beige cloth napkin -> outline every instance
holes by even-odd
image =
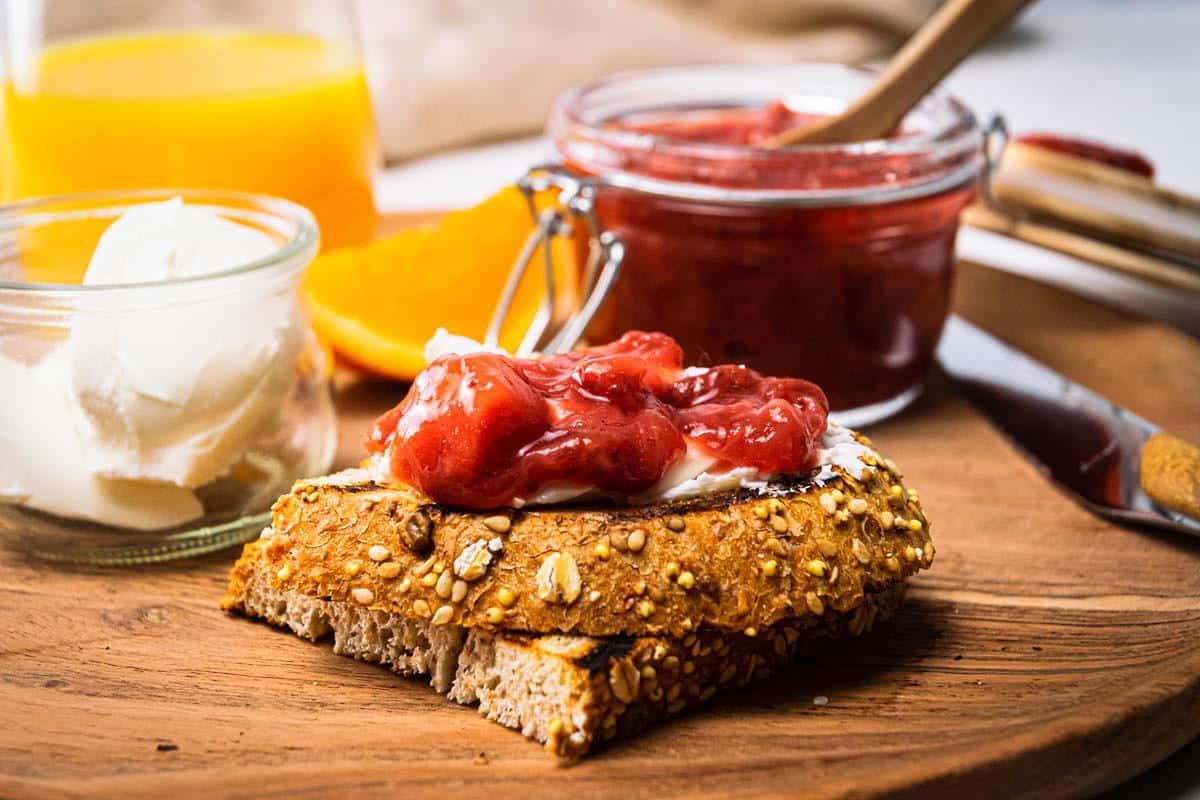
[[[709,62],[829,61],[858,62],[887,54],[917,28],[937,4],[937,0],[403,0],[359,0],[367,60],[384,151],[390,161],[473,142],[540,131],[555,95],[567,88],[617,70]]]
[[[555,95],[567,88],[617,70],[709,62],[831,61],[858,62],[889,53],[925,19],[940,0],[82,0],[47,4],[47,33],[92,32],[98,27],[118,28],[201,25],[230,18],[276,26],[283,20],[302,31],[335,32],[347,18],[347,4],[357,12],[385,155],[392,161],[468,143],[540,131]]]

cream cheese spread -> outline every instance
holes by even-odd
[[[67,341],[39,359],[0,354],[0,385],[5,386],[5,412],[0,422],[0,502],[16,503],[59,515],[137,529],[169,528],[203,516],[204,510],[194,491],[229,472],[280,409],[292,385],[305,330],[289,292],[274,298],[240,296],[164,302],[162,307],[111,310],[101,307],[76,313]],[[102,234],[83,280],[84,285],[158,282],[219,272],[272,255],[278,246],[267,234],[231,221],[206,208],[174,200],[131,207]]]
[[[77,320],[70,340],[71,388],[82,414],[78,422],[90,471],[102,477],[162,481],[191,489],[212,482],[245,453],[246,442],[278,411],[293,380],[295,361],[303,342],[303,329],[289,295],[277,298],[231,297],[112,315],[83,313]],[[158,281],[199,276],[265,258],[278,248],[269,236],[198,206],[188,206],[177,199],[134,207],[121,216],[100,238],[84,280],[84,285]]]
[[[741,489],[767,493],[772,482],[782,477],[776,473],[764,473],[748,466],[721,472],[710,471],[717,460],[704,454],[693,444],[689,444],[688,451],[651,490],[635,496],[616,498],[593,487],[567,486],[546,486],[516,506],[544,506],[597,498],[618,499],[633,506],[716,494]],[[835,467],[858,479],[869,468],[869,457],[880,458],[872,449],[859,443],[850,430],[829,421],[823,437],[823,445],[818,454],[815,479],[818,483],[831,480],[836,476]]]

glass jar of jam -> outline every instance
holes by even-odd
[[[891,138],[843,145],[769,149],[762,141],[811,117],[836,113],[866,89],[874,76],[868,71],[830,65],[722,65],[627,73],[576,88],[558,99],[548,128],[568,172],[593,184],[596,217],[601,228],[623,241],[624,261],[618,277],[586,332],[591,343],[611,342],[627,330],[660,330],[680,341],[690,364],[741,362],[765,374],[806,378],[821,385],[843,424],[863,425],[895,413],[918,395],[950,307],[958,213],[972,199],[981,166],[982,134],[971,112],[956,100],[935,94],[920,103]]]

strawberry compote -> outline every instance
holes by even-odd
[[[858,427],[885,417],[915,397],[930,366],[950,306],[959,211],[974,197],[982,134],[969,111],[951,99],[935,95],[923,101],[892,136],[872,142],[771,149],[765,145],[770,136],[811,121],[858,97],[873,80],[873,74],[822,65],[718,65],[620,74],[568,92],[557,102],[548,130],[563,160],[562,172],[593,187],[597,226],[622,241],[624,258],[619,274],[586,332],[592,342],[607,342],[630,330],[659,329],[679,341],[690,363],[741,363],[766,374],[803,377],[818,382],[845,424]],[[587,270],[591,232],[579,225],[577,261]]]
[[[475,509],[517,505],[547,486],[582,487],[628,498],[652,490],[690,449],[711,459],[710,473],[748,467],[764,474],[804,472],[813,468],[827,421],[828,403],[820,388],[802,379],[765,377],[747,367],[731,365],[683,370],[683,351],[673,339],[661,333],[630,332],[611,344],[538,359],[517,359],[492,352],[436,358],[417,378],[403,402],[377,420],[366,445],[372,453],[386,454],[393,477],[417,487],[439,503]]]

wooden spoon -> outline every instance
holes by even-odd
[[[789,129],[764,141],[762,146],[776,148],[802,144],[834,144],[863,141],[887,137],[897,128],[906,114],[955,67],[967,56],[1005,25],[1032,0],[948,0],[917,32],[891,60],[870,89],[838,115]]]

